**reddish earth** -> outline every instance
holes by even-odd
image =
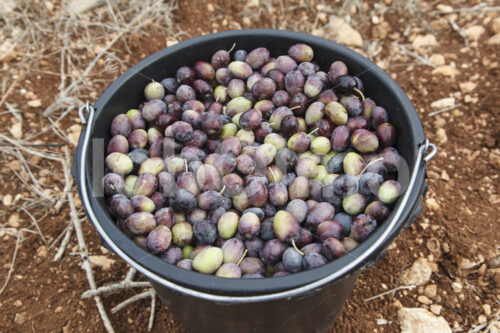
[[[498,11],[475,11],[458,15],[432,15],[425,12],[436,9],[429,3],[422,2],[414,11],[398,9],[399,1],[378,3],[371,1],[351,15],[365,42],[378,41],[379,49],[373,58],[378,64],[385,63],[385,69],[409,95],[419,113],[427,137],[438,146],[439,152],[427,166],[430,186],[422,213],[415,223],[399,237],[386,256],[375,265],[361,274],[353,293],[330,331],[341,332],[393,332],[399,330],[397,311],[400,306],[429,308],[431,304],[442,305],[441,314],[453,329],[467,331],[477,325],[490,322],[499,309],[500,295],[499,248],[500,184],[497,173],[500,168],[499,130],[500,107],[496,99],[500,92],[499,46],[487,44],[493,35],[492,18],[498,17]],[[89,331],[104,331],[94,300],[79,298],[89,286],[78,255],[73,255],[78,249],[75,235],[61,262],[52,262],[58,245],[45,252],[38,234],[23,233],[24,240],[19,247],[11,279],[0,297],[0,330],[16,332]],[[262,5],[274,2],[274,13],[263,9],[260,16],[250,17],[259,9],[245,8],[245,2],[220,0],[208,1],[180,1],[174,17],[175,22],[184,33],[181,39],[221,30],[257,27],[278,27],[321,34],[325,23],[318,14],[326,9],[316,6],[320,2],[282,1],[261,1]],[[2,151],[0,192],[4,199],[1,209],[0,250],[0,283],[6,280],[16,243],[16,231],[30,226],[31,220],[16,204],[5,205],[8,194],[29,200],[30,192],[14,174],[20,167],[16,159]],[[60,71],[60,56],[53,56],[36,64],[41,71],[32,73],[26,68],[23,84],[8,96],[7,102],[21,110],[24,118],[23,133],[37,133],[41,127],[51,125],[40,113],[44,109],[26,106],[26,98],[18,90],[23,88],[39,96],[43,107],[47,107],[58,93],[59,77],[47,73]],[[166,38],[158,34],[154,26],[150,26],[144,35],[134,34],[126,38],[130,51],[120,41],[111,49],[128,66],[165,47]],[[436,285],[438,294],[424,298],[424,286],[398,292],[369,301],[365,299],[400,286],[400,274],[422,256],[436,264],[437,268],[426,285]],[[94,268],[97,285],[122,280],[127,269],[122,260],[102,249],[96,232],[86,219],[83,226],[90,254],[106,256],[115,260],[110,269]],[[434,68],[399,50],[393,42],[410,47],[416,35],[430,34],[436,36],[437,44],[422,52],[457,68],[452,77],[433,73]],[[150,299],[133,304],[110,317],[116,331],[147,331]],[[69,219],[69,208],[64,204],[59,212],[48,206],[39,208],[35,215],[44,235],[53,240],[64,230]],[[26,159],[40,168],[35,176],[56,193],[64,189],[64,177],[59,167],[45,160],[26,155]],[[156,309],[153,332],[183,332],[167,308],[160,304]],[[464,38],[447,23],[446,18],[452,18],[463,29],[477,24],[486,30],[476,39],[469,35],[469,47],[465,46]],[[431,117],[431,102],[453,96],[460,107]],[[129,292],[103,297],[105,307],[109,309],[134,294]],[[8,135],[13,122],[11,113],[0,112],[0,132]],[[64,132],[79,121],[74,111],[59,124]],[[57,136],[50,132],[37,138],[42,143],[65,143]],[[99,75],[103,80],[96,83],[101,92],[119,73]],[[379,18],[383,23],[373,24],[372,10],[381,6],[388,9]],[[2,76],[9,76],[20,56],[3,65]],[[455,8],[473,7],[478,1],[447,3]],[[9,218],[16,212],[20,213],[18,226]],[[62,152],[63,147],[48,147],[54,151]],[[386,319],[385,324],[378,324],[377,319]],[[6,90],[1,88],[0,101]],[[467,268],[465,259],[472,263]]]

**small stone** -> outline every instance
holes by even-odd
[[[44,245],[40,246],[37,250],[37,255],[41,258],[46,258],[48,254],[48,250],[46,246]]]
[[[78,143],[81,131],[81,125],[77,124],[75,124],[70,127],[69,127],[67,136],[73,145],[77,147]]]
[[[19,122],[14,123],[9,129],[10,132],[15,139],[21,139],[23,135],[22,126],[23,125]]]
[[[166,42],[166,46],[169,47],[177,44],[179,42],[176,40],[167,40]]]
[[[260,5],[260,0],[248,0],[247,5],[249,7],[259,7]]]
[[[500,267],[500,256],[496,256],[498,257],[491,258],[488,262],[488,267],[493,269],[498,268]]]
[[[479,256],[478,260],[474,261],[471,260],[466,258],[460,258],[458,268],[462,270],[469,270],[474,268],[478,266],[483,262],[484,262],[484,258],[481,256]]]
[[[433,210],[439,210],[440,208],[440,207],[436,199],[434,198],[427,198],[425,202],[428,207]]]
[[[455,105],[455,98],[453,97],[449,97],[447,98],[443,98],[439,100],[437,100],[431,103],[431,107],[435,109],[441,109],[450,107]]]
[[[500,43],[500,33],[498,33],[488,39],[488,44],[491,45],[499,45]]]
[[[497,17],[493,19],[491,25],[491,29],[495,34],[499,34],[500,32],[500,17]]]
[[[478,319],[478,323],[481,324],[485,324],[487,321],[487,319],[485,315],[481,314],[482,315],[479,315]]]
[[[54,312],[56,313],[60,313],[63,309],[63,307],[61,306],[59,306],[55,308]]]
[[[461,283],[457,282],[453,282],[451,285],[453,290],[455,293],[459,293],[461,292],[463,287]]]
[[[436,136],[439,143],[443,144],[447,142],[447,137],[446,132],[444,128],[439,128],[436,132]]]
[[[28,104],[28,106],[35,108],[37,108],[43,105],[42,104],[42,103],[40,99],[37,99],[35,100],[30,101],[26,104]]]
[[[81,14],[86,12],[92,9],[100,6],[104,4],[106,2],[99,0],[73,0],[69,3],[68,10],[69,12],[73,14]]]
[[[430,305],[430,308],[431,312],[437,315],[440,315],[441,309],[442,311],[443,306],[438,304],[434,304]]]
[[[384,21],[377,25],[373,27],[373,37],[379,39],[385,39],[389,32],[391,27],[387,21]]]
[[[14,323],[20,325],[21,325],[25,322],[26,318],[24,313],[16,313],[14,319]]]
[[[18,228],[20,227],[20,223],[19,214],[17,213],[13,213],[13,214],[9,216],[8,221],[8,225],[13,228]]]
[[[325,31],[322,29],[315,29],[310,33],[313,35],[319,37],[323,37],[321,38],[325,37]]]
[[[0,43],[0,56],[3,56],[0,58],[0,62],[2,62],[6,63],[14,59],[15,59],[16,55],[15,48],[13,44],[10,39],[6,39],[1,45]]]
[[[459,84],[460,89],[465,95],[465,93],[469,93],[473,91],[476,88],[477,84],[469,81],[468,82],[464,82]]]
[[[443,55],[439,54],[434,54],[429,57],[429,61],[437,66],[440,66],[445,65],[445,59]]]
[[[363,40],[360,33],[349,25],[349,24],[339,17],[332,15],[328,24],[327,29],[329,34],[333,40],[339,43],[351,46],[359,47],[363,47]]]
[[[398,311],[398,318],[400,325],[401,333],[415,333],[428,332],[451,333],[452,331],[449,325],[446,320],[442,317],[435,316],[434,314],[425,309],[421,308],[403,308]]]
[[[421,295],[417,297],[417,301],[423,304],[424,304],[428,305],[432,303],[432,302],[428,297],[424,295]]]
[[[486,316],[490,316],[491,314],[491,306],[488,304],[483,304],[482,308],[483,308],[484,313]]]
[[[88,257],[88,258],[91,264],[94,265],[101,267],[103,270],[107,270],[110,269],[110,268],[115,261],[114,259],[111,259],[103,255],[92,255]]]
[[[18,299],[19,300],[17,300],[12,304],[17,307],[21,307],[23,303],[22,302],[22,301]]]
[[[3,205],[8,206],[10,206],[12,203],[13,199],[12,195],[8,194],[4,196],[2,200],[3,201]]]
[[[434,269],[431,265],[436,265],[428,262],[427,258],[420,258],[415,261],[411,267],[406,270],[401,274],[400,281],[402,285],[424,285],[429,281],[431,276]]]
[[[452,7],[448,5],[442,4],[438,4],[436,8],[446,14],[449,13],[451,13],[453,11],[453,7]]]
[[[447,172],[445,171],[447,170],[443,170],[441,174],[441,179],[446,180],[444,181],[449,181],[450,179],[450,178]]]
[[[430,34],[426,34],[428,35],[417,35],[414,39],[412,43],[412,46],[417,50],[425,50],[426,48],[430,48],[436,46],[438,46],[438,43],[434,35]]]
[[[465,32],[470,40],[477,41],[486,31],[484,27],[477,25],[473,25],[465,30]]]
[[[439,117],[435,120],[434,125],[437,129],[438,128],[444,127],[446,124],[446,120],[443,118]]]
[[[434,284],[430,284],[426,286],[424,290],[424,295],[430,298],[432,298],[436,297],[437,293],[437,286]]]
[[[435,68],[432,72],[433,75],[441,75],[453,78],[457,75],[459,74],[459,72],[456,68],[449,65],[442,65],[444,66],[439,66]]]
[[[214,12],[214,10],[215,10],[213,5],[210,3],[208,4],[207,5],[207,10],[210,12]]]

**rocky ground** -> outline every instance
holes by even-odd
[[[110,6],[97,1],[10,1],[0,2],[0,149],[2,160],[0,167],[0,261],[0,330],[17,332],[36,331],[104,331],[102,308],[115,331],[147,331],[151,309],[154,315],[152,331],[182,332],[182,328],[161,301],[152,304],[148,286],[107,293],[96,299],[88,297],[90,271],[97,287],[120,281],[131,273],[123,261],[100,246],[98,235],[86,218],[67,171],[81,128],[75,107],[87,101],[94,102],[106,86],[132,65],[151,54],[185,39],[221,30],[265,27],[301,31],[346,44],[366,56],[391,75],[407,93],[418,111],[427,137],[439,147],[438,155],[427,165],[430,186],[420,218],[391,245],[387,256],[362,274],[351,296],[330,331],[340,332],[499,332],[500,250],[499,246],[500,186],[497,173],[500,168],[499,127],[500,108],[496,99],[500,92],[500,6],[496,1],[446,1],[442,2],[389,0],[361,2],[356,0],[336,1],[263,0],[235,1],[114,1]],[[111,310],[130,297],[141,293],[145,297],[117,311]],[[133,281],[140,281],[142,277],[133,275]]]

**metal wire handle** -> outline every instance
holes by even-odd
[[[89,218],[103,239],[112,249],[118,255],[136,269],[150,279],[166,287],[176,291],[182,294],[211,301],[232,304],[257,302],[268,301],[301,295],[321,287],[330,282],[348,274],[353,269],[359,265],[363,267],[368,264],[374,252],[391,234],[402,214],[404,208],[409,200],[410,190],[415,184],[419,168],[422,161],[426,162],[432,158],[436,152],[436,146],[427,141],[418,148],[418,154],[407,189],[401,199],[400,204],[389,226],[379,238],[363,253],[341,269],[312,283],[296,288],[288,290],[264,295],[248,296],[230,296],[216,295],[187,288],[172,282],[159,275],[150,271],[130,257],[108,236],[99,222],[92,209],[88,195],[87,186],[87,180],[85,176],[85,167],[86,163],[88,146],[90,139],[95,111],[96,110],[88,103],[80,108],[79,113],[82,123],[87,125],[85,131],[82,143],[81,159],[79,169],[79,179],[82,198]],[[428,155],[424,156],[430,146],[432,149]],[[87,118],[85,118],[84,110],[86,112]]]

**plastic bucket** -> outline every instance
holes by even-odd
[[[384,254],[385,250],[400,233],[413,222],[421,210],[421,199],[425,192],[425,163],[435,152],[435,147],[426,140],[416,111],[403,91],[387,74],[367,59],[345,47],[324,39],[300,33],[276,30],[258,29],[223,32],[204,36],[183,42],[154,54],[131,68],[110,85],[92,107],[82,108],[80,115],[84,125],[74,159],[73,172],[84,207],[90,220],[99,232],[104,245],[146,276],[174,315],[189,332],[261,332],[286,330],[290,332],[318,332],[327,330],[341,309],[362,269],[372,264]],[[143,87],[153,79],[157,81],[173,75],[178,67],[192,64],[198,60],[210,60],[213,53],[220,49],[230,49],[234,42],[238,48],[249,50],[261,46],[267,47],[273,55],[286,54],[289,47],[298,42],[308,43],[315,50],[315,59],[323,69],[328,69],[332,61],[339,60],[346,62],[351,74],[359,76],[363,82],[366,94],[388,110],[391,123],[395,126],[399,134],[397,148],[408,164],[408,187],[395,206],[387,220],[365,241],[347,255],[316,269],[277,278],[255,279],[225,279],[185,270],[166,263],[135,245],[115,224],[107,211],[105,197],[96,195],[103,172],[104,148],[110,139],[109,126],[114,116],[136,106],[143,101]],[[428,147],[434,150],[425,158]]]

